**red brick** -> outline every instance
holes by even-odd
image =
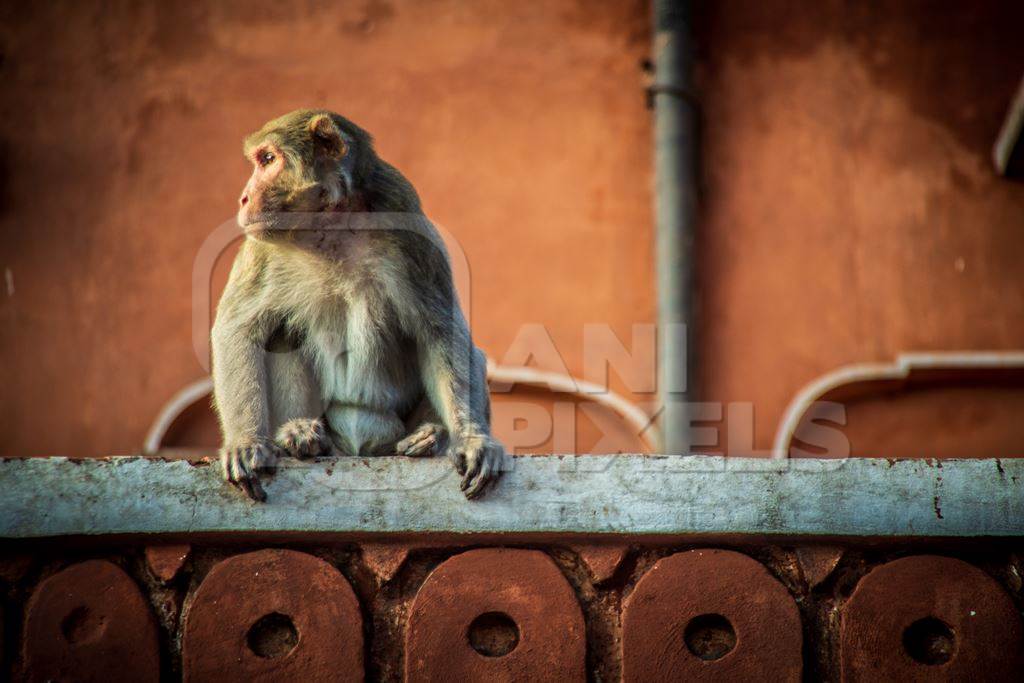
[[[861,580],[843,610],[840,636],[841,644],[840,657],[843,680],[847,682],[889,680],[912,681],[1019,681],[1024,664],[1024,627],[1010,597],[996,581],[983,571],[960,560],[937,556],[916,556],[899,559],[876,568]],[[908,628],[924,619],[938,620],[947,626],[953,639],[937,646],[949,659],[943,663],[923,663],[913,658],[915,640],[905,643]]]
[[[27,574],[33,563],[33,559],[31,555],[25,554],[13,554],[0,559],[0,579],[11,583],[15,583],[19,581]]]
[[[741,680],[800,681],[802,634],[799,612],[790,594],[761,564],[742,554],[725,550],[706,549],[679,553],[660,560],[642,577],[624,603],[622,618],[623,680],[627,682],[671,680],[702,681],[737,681]],[[733,648],[718,659],[706,660],[691,652],[686,635],[687,629],[718,621],[723,617],[734,631]],[[716,642],[721,631],[710,629],[702,632]]]
[[[814,588],[826,579],[836,567],[844,552],[843,548],[836,546],[804,546],[796,549],[796,554],[803,579],[809,587]]]
[[[132,579],[116,565],[103,560],[93,560],[71,566],[41,582],[27,604],[23,640],[24,679],[31,681],[62,680],[89,681],[131,680],[136,681],[157,681],[159,677],[159,648],[156,622],[144,597]]]
[[[573,547],[587,567],[594,583],[599,584],[610,579],[624,558],[628,550],[628,546],[614,545],[580,545]]]
[[[279,549],[269,549],[232,557],[215,565],[199,587],[185,617],[182,641],[182,664],[184,681],[282,681],[362,681],[364,674],[362,620],[359,605],[350,585],[337,569],[323,560],[304,553]],[[287,639],[289,629],[278,626],[263,631],[265,639],[256,638],[260,625],[269,621],[290,622],[292,640]],[[259,650],[273,655],[261,657]]]
[[[399,545],[383,543],[362,543],[361,548],[362,558],[377,580],[378,584],[384,584],[392,578],[407,558],[410,549],[409,545]]]
[[[444,562],[430,574],[419,591],[411,608],[406,635],[405,672],[407,681],[515,681],[538,680],[585,681],[585,629],[582,614],[574,592],[552,560],[542,552],[531,550],[499,549],[481,549],[465,552]],[[518,643],[504,656],[487,656],[474,649],[470,640],[478,632],[469,628],[479,617],[496,613],[511,619],[518,631]]]
[[[163,583],[168,583],[175,578],[190,554],[191,546],[186,544],[170,545],[150,546],[145,548],[145,555],[148,567],[153,576]]]

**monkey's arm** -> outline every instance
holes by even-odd
[[[461,487],[468,499],[482,493],[489,482],[500,475],[505,450],[490,434],[490,406],[486,378],[486,361],[483,353],[473,346],[468,327],[454,294],[454,287],[449,283],[447,287],[447,294],[430,306],[427,324],[419,326],[418,342],[421,377],[426,392],[448,431],[449,441],[448,453],[456,469],[463,477]]]
[[[220,456],[225,479],[240,488],[253,499],[263,501],[267,497],[257,477],[260,472],[272,469],[276,463],[276,448],[270,438],[265,355],[265,344],[269,330],[258,314],[253,302],[249,279],[251,269],[239,258],[220,303],[212,334],[214,398],[222,429],[223,441]]]

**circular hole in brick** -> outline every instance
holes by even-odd
[[[247,635],[247,642],[250,649],[253,653],[260,657],[269,659],[283,657],[293,650],[298,641],[298,633],[291,618],[286,615],[274,612],[266,615],[257,620],[250,628]]]
[[[684,631],[684,642],[691,653],[702,660],[711,661],[722,658],[735,647],[736,637],[732,624],[723,616],[719,614],[702,614],[690,620]]]
[[[103,633],[105,626],[105,618],[94,613],[85,606],[78,606],[71,610],[61,621],[61,632],[67,642],[74,645],[98,639]]]
[[[507,655],[515,649],[519,641],[519,629],[515,622],[506,614],[499,612],[487,612],[476,617],[468,627],[468,638],[471,646],[477,653],[489,657],[499,657]]]
[[[952,658],[956,646],[954,634],[947,624],[934,617],[927,617],[916,621],[906,628],[903,634],[903,645],[908,655],[917,662],[928,665],[943,665]]]

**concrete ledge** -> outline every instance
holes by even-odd
[[[269,502],[255,505],[221,482],[218,467],[209,464],[131,457],[73,461],[62,457],[0,460],[0,537],[17,539],[86,535],[230,533],[378,534],[382,533],[513,534],[547,533],[710,536],[752,534],[780,537],[1024,537],[1024,460],[771,460],[689,456],[537,456],[512,458],[511,469],[481,501],[468,502],[460,495],[455,474],[445,459],[363,458],[324,459],[313,463],[286,463],[266,486]]]

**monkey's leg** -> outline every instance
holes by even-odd
[[[442,424],[441,419],[428,398],[424,397],[405,423],[413,427],[406,437],[397,443],[395,447],[395,454],[415,457],[432,456],[443,452],[447,441],[447,433]]]
[[[331,442],[323,416],[324,412],[321,393],[310,363],[299,350],[267,352],[268,383],[270,388],[270,409],[272,430],[275,434],[275,442],[286,454],[301,459],[305,459],[327,454],[331,452]]]

